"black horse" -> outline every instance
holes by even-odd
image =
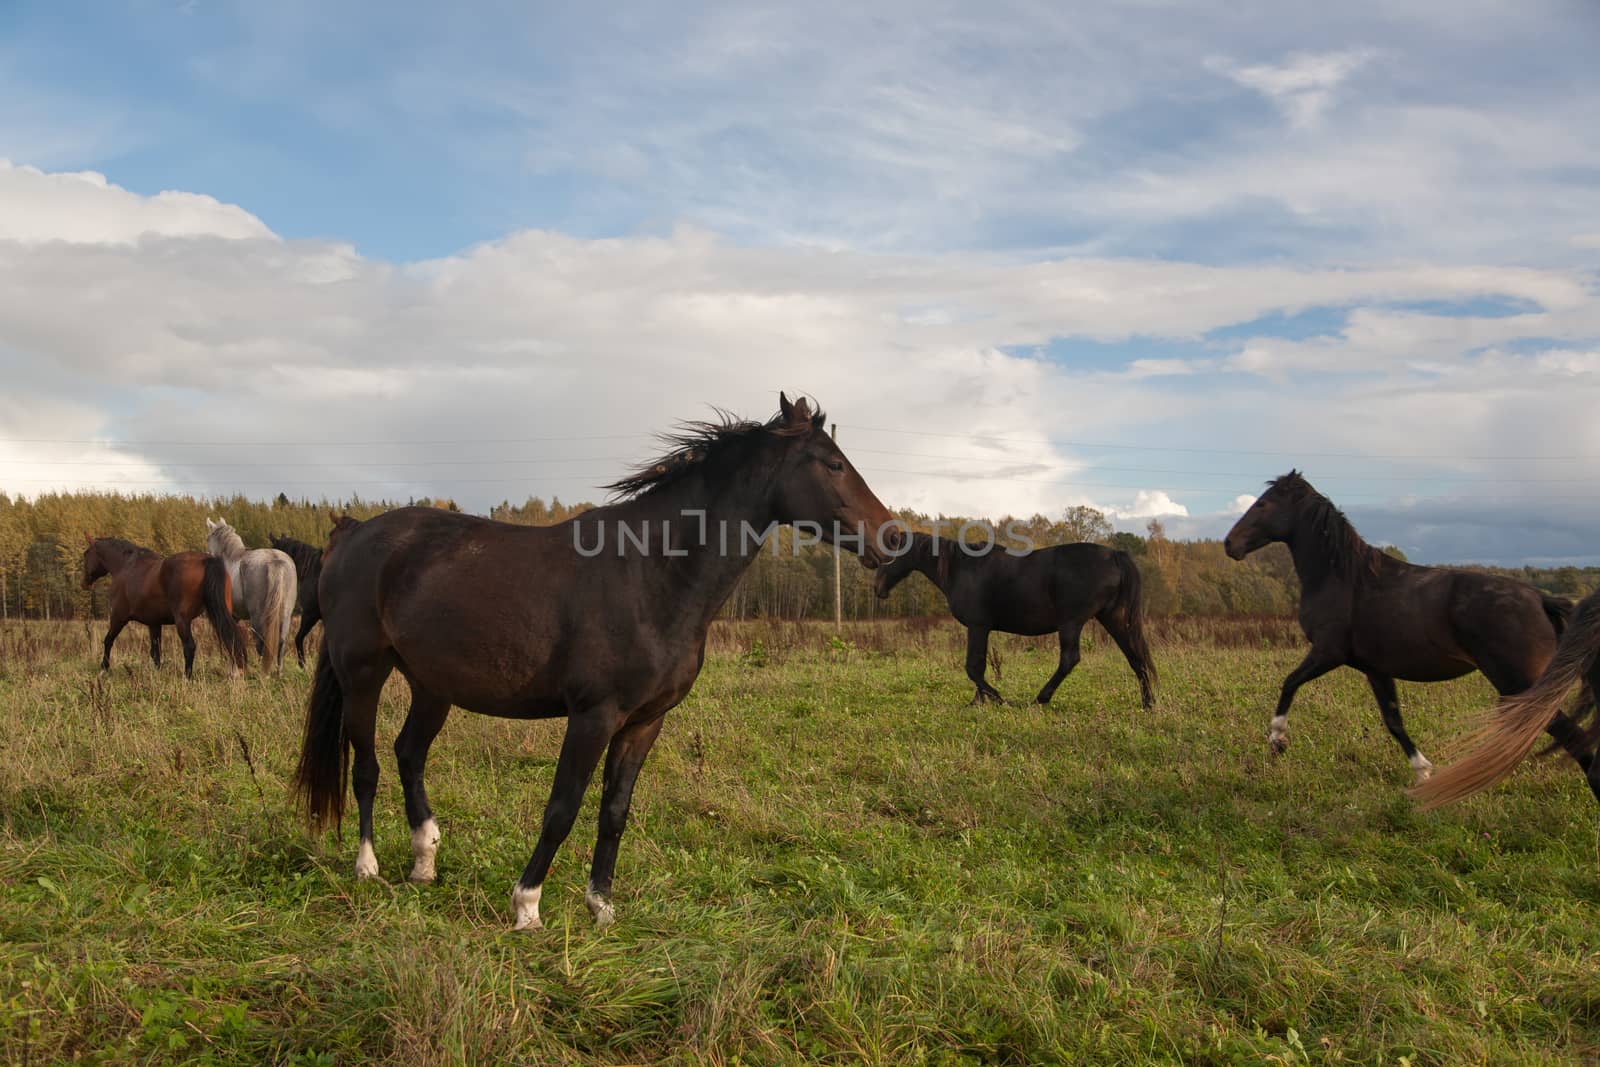
[[[1551,733],[1562,747],[1575,756],[1596,799],[1600,800],[1600,757],[1594,748],[1600,737],[1600,716],[1596,712],[1596,694],[1600,692],[1600,591],[1580,601],[1548,667],[1531,688],[1502,699],[1493,717],[1473,736],[1469,751],[1411,791],[1425,809],[1457,801],[1503,780],[1532,749],[1544,733]],[[1569,708],[1566,702],[1575,688],[1579,695]],[[1578,724],[1589,717],[1588,730],[1580,730]]]
[[[781,414],[767,423],[724,421],[686,426],[665,458],[610,487],[621,500],[552,527],[519,526],[428,508],[402,508],[365,521],[343,535],[324,563],[318,589],[324,627],[296,780],[312,821],[325,825],[343,814],[345,777],[351,775],[361,818],[357,876],[376,876],[371,816],[379,770],[374,744],[376,711],[385,679],[398,669],[411,686],[411,707],[394,745],[412,837],[413,880],[432,881],[439,835],[422,783],[426,754],[453,704],[481,714],[524,719],[567,717],[567,727],[537,845],[511,896],[517,929],[538,927],[541,888],[556,850],[569,833],[593,769],[606,756],[599,824],[586,903],[601,926],[612,921],[611,880],[636,778],[669,710],[686,696],[701,669],[709,624],[760,548],[763,532],[780,523],[810,523],[828,541],[849,537],[870,567],[888,557],[902,536],[894,519],[827,435],[822,414],[780,396]]]
[[[275,535],[270,538],[271,546],[286,553],[294,562],[297,573],[297,610],[300,616],[300,624],[295,637],[295,645],[299,666],[305,666],[304,640],[321,617],[317,591],[324,549],[284,535]]]
[[[1139,681],[1144,708],[1153,707],[1156,671],[1143,633],[1140,574],[1128,553],[1088,542],[1052,546],[1014,555],[989,543],[983,552],[949,539],[915,533],[907,550],[879,568],[875,581],[876,595],[886,599],[895,586],[913,571],[926,575],[945,595],[954,618],[968,629],[967,674],[977,687],[973,703],[1002,700],[999,692],[984,679],[991,631],[1029,635],[1060,634],[1059,667],[1036,696],[1036,702],[1044,706],[1081,658],[1080,633],[1090,619],[1098,619],[1120,648]]]
[[[361,521],[347,514],[336,515],[330,510],[328,514],[332,524],[327,544],[321,548],[283,535],[270,537],[272,546],[288,554],[295,563],[298,583],[297,607],[302,620],[294,641],[300,667],[305,666],[304,639],[321,618],[318,584],[323,562],[339,540],[352,529],[360,525]]]
[[[1365,673],[1387,728],[1400,745],[1420,782],[1430,777],[1433,767],[1405,732],[1394,680],[1440,682],[1480,670],[1502,695],[1525,691],[1548,665],[1572,605],[1542,594],[1529,584],[1509,578],[1448,568],[1413,565],[1385,554],[1363,540],[1340,511],[1295,470],[1275,479],[1238,521],[1223,541],[1227,554],[1237,561],[1272,541],[1288,544],[1301,586],[1299,621],[1312,649],[1285,680],[1269,729],[1269,744],[1276,754],[1287,749],[1287,714],[1298,687],[1345,664]]]

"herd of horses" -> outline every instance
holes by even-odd
[[[602,798],[586,902],[599,926],[613,921],[612,878],[637,776],[670,710],[686,697],[700,672],[711,623],[762,543],[726,533],[804,524],[859,554],[882,598],[915,570],[937,585],[968,634],[966,669],[979,703],[1001,699],[984,677],[990,633],[1058,634],[1060,666],[1035,698],[1045,705],[1079,660],[1081,629],[1094,618],[1108,631],[1135,673],[1146,709],[1154,704],[1158,676],[1143,631],[1139,571],[1127,553],[1088,543],[974,555],[964,544],[903,529],[826,432],[823,412],[780,394],[780,413],[769,421],[692,422],[670,437],[668,454],[608,487],[615,501],[552,527],[519,526],[432,508],[403,507],[363,521],[336,516],[326,547],[275,537],[272,548],[250,550],[227,523],[208,520],[207,550],[164,557],[114,537],[90,538],[83,557],[85,587],[108,574],[113,583],[102,669],[127,622],[145,624],[158,667],[163,626],[175,626],[192,676],[195,617],[206,616],[235,673],[244,666],[247,642],[235,617],[246,617],[265,671],[281,666],[293,610],[301,614],[294,647],[302,666],[306,634],[320,619],[323,628],[294,783],[313,827],[340,823],[352,785],[359,818],[357,877],[374,877],[373,807],[379,773],[375,741],[378,696],[396,670],[408,683],[412,702],[394,746],[411,837],[414,882],[432,882],[440,835],[423,782],[428,752],[452,707],[512,719],[566,718],[567,724],[537,844],[511,895],[515,929],[539,928],[541,887],[603,757]],[[1279,754],[1288,746],[1287,715],[1297,688],[1341,665],[1366,674],[1384,722],[1416,773],[1413,794],[1427,807],[1455,801],[1503,779],[1545,734],[1577,762],[1600,800],[1594,692],[1600,685],[1600,592],[1575,607],[1510,578],[1399,561],[1366,543],[1331,502],[1295,470],[1271,482],[1225,537],[1225,550],[1235,560],[1275,541],[1288,545],[1301,586],[1299,619],[1311,649],[1285,680],[1269,726],[1268,743]],[[1460,759],[1437,772],[1404,730],[1394,681],[1442,681],[1481,670],[1503,697]],[[616,551],[586,551],[611,526]]]

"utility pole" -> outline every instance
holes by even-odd
[[[834,578],[834,616],[836,634],[842,630],[842,607],[840,550],[836,539],[833,548]],[[832,423],[830,430],[830,437],[837,443],[837,423]]]

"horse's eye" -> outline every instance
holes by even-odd
[[[829,469],[837,473],[843,473],[845,466],[842,460],[826,460],[825,463]]]

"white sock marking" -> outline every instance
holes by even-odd
[[[379,869],[371,841],[363,838],[360,843],[355,866],[355,872],[358,879],[374,878],[378,876]]]
[[[534,929],[542,929],[542,923],[539,913],[539,904],[543,886],[525,887],[519,883],[513,889],[512,902],[515,919],[513,930]]]
[[[1272,718],[1269,730],[1269,740],[1280,740],[1287,737],[1287,719],[1285,715],[1277,715]]]
[[[1420,783],[1428,780],[1432,775],[1435,766],[1418,750],[1409,759],[1410,766],[1414,769],[1416,782]]]
[[[615,910],[609,898],[597,892],[591,882],[586,890],[585,901],[594,919],[597,929],[604,929],[615,921]]]
[[[409,876],[410,881],[422,883],[431,882],[436,878],[435,865],[435,857],[440,838],[440,833],[435,820],[429,817],[412,833],[411,842],[414,859],[414,865]]]

